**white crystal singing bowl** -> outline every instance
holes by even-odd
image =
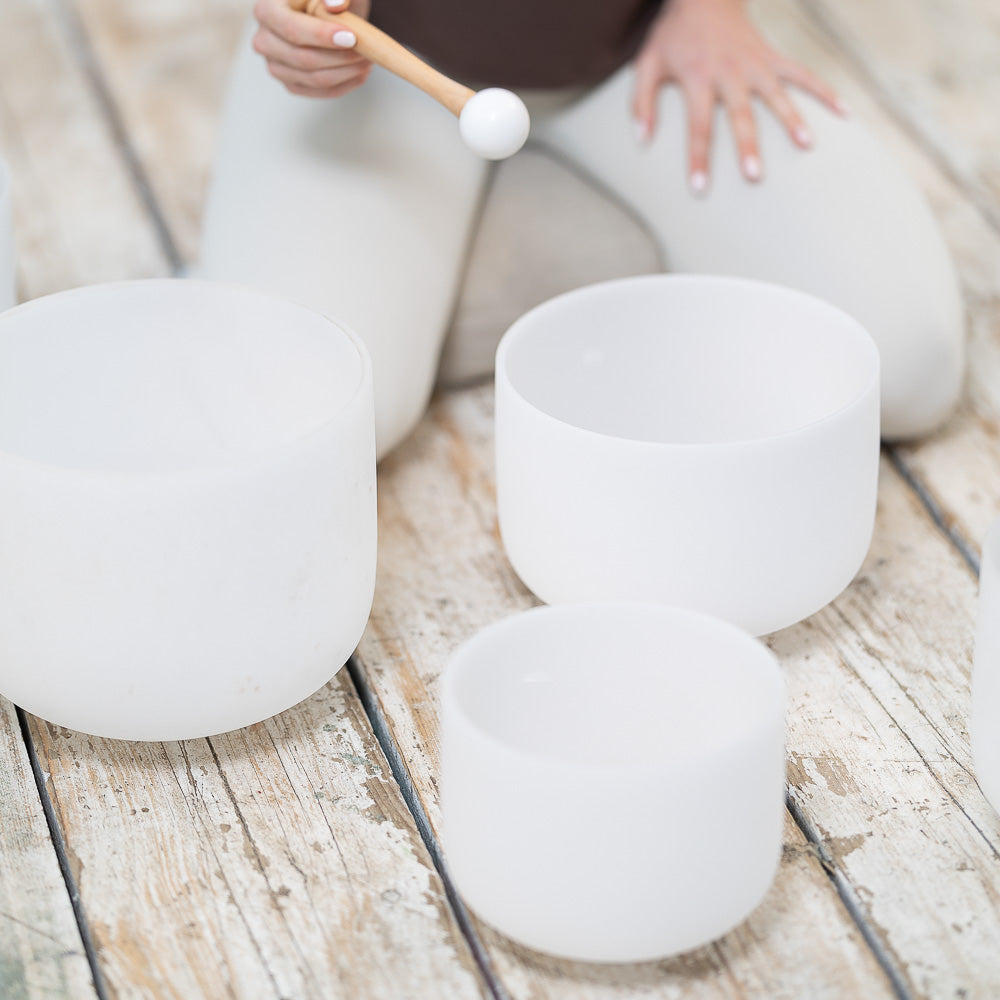
[[[700,613],[648,604],[586,604],[534,609],[485,629],[457,651],[441,680],[441,794],[445,859],[459,891],[475,913],[510,937],[537,950],[584,961],[623,962],[656,959],[695,948],[725,933],[748,915],[768,891],[780,853],[784,795],[784,687],[775,656],[759,642],[733,626]]]
[[[0,694],[53,723],[107,737],[163,741],[204,736],[257,722],[309,696],[340,668],[362,635],[373,597],[376,542],[374,428],[370,362],[358,338],[302,307],[246,289],[199,282],[158,280],[90,287],[39,299],[0,315]]]
[[[15,304],[15,266],[12,227],[11,187],[10,172],[4,161],[0,158],[0,312],[10,308]]]
[[[875,512],[879,452],[878,351],[868,334],[849,316],[813,297],[766,283],[719,277],[657,275],[609,282],[562,295],[523,316],[505,335],[497,352],[496,447],[499,525],[510,561],[526,585],[547,603],[594,600],[656,601],[706,611],[760,635],[792,624],[827,604],[852,580],[869,548]]]
[[[981,564],[974,666],[972,684],[971,738],[976,776],[981,789],[993,807],[1000,813],[1000,519],[993,524],[983,544]]]

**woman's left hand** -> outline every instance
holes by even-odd
[[[794,143],[807,149],[813,140],[808,128],[785,89],[790,84],[814,95],[840,115],[847,112],[833,89],[808,70],[772,49],[762,38],[746,13],[744,0],[668,0],[651,27],[635,61],[635,88],[633,112],[639,137],[647,141],[655,132],[658,91],[665,83],[675,83],[682,89],[687,109],[689,141],[688,153],[690,186],[698,194],[706,190],[709,177],[709,160],[715,104],[720,101],[725,107],[736,144],[741,170],[746,180],[759,181],[762,171],[751,97],[761,97],[784,125]]]

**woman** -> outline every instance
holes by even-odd
[[[738,274],[783,283],[823,296],[858,316],[879,343],[883,364],[883,432],[892,438],[927,433],[951,411],[961,386],[963,313],[950,260],[930,213],[917,191],[859,126],[844,120],[844,108],[829,86],[764,43],[739,0],[532,0],[490,6],[475,0],[374,0],[353,0],[352,12],[365,16],[447,72],[475,86],[502,85],[521,91],[532,111],[532,136],[611,190],[646,222],[674,270]],[[261,284],[342,320],[365,338],[373,357],[380,455],[407,436],[425,408],[488,166],[462,147],[453,119],[427,97],[354,53],[355,36],[343,26],[293,11],[285,0],[258,0],[253,46],[284,91],[245,53],[239,61],[224,125],[220,159],[206,214],[203,274]],[[735,141],[736,157],[718,156],[710,172],[711,140],[725,120]],[[346,5],[329,0],[333,13]]]

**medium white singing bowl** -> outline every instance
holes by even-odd
[[[526,585],[547,603],[593,600],[649,600],[702,610],[761,635],[792,624],[827,604],[852,580],[869,548],[875,512],[879,452],[878,353],[871,338],[856,321],[821,300],[777,286],[731,278],[659,275],[609,282],[568,293],[529,312],[509,329],[498,348],[496,374],[496,470],[500,530],[510,561]]]
[[[977,780],[983,793],[995,809],[1000,813],[1000,519],[992,526],[983,544],[981,565],[974,666],[972,682],[971,739]]]
[[[371,369],[364,347],[355,336],[309,310],[247,289],[206,283],[162,280],[95,286],[39,299],[0,315],[0,694],[53,723],[107,737],[163,741],[204,736],[257,722],[309,696],[340,668],[362,635],[373,597],[376,540],[374,432]]]
[[[0,158],[0,312],[12,307],[16,302],[15,291],[15,260],[12,228],[11,187],[10,172],[4,161]]]
[[[487,628],[458,649],[441,680],[441,802],[446,863],[462,896],[479,916],[515,940],[541,951],[585,961],[622,962],[656,959],[697,947],[729,931],[753,910],[768,890],[780,855],[784,797],[784,687],[776,659],[760,642],[721,620],[659,605],[587,604],[535,609]]]

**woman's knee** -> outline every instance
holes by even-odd
[[[681,95],[669,90],[661,93],[658,135],[647,148],[638,148],[627,136],[626,78],[621,76],[552,122],[547,133],[551,141],[630,205],[656,235],[671,270],[731,274],[788,285],[826,299],[856,317],[876,339],[882,358],[883,432],[890,438],[924,435],[941,423],[956,404],[961,390],[964,350],[962,307],[953,267],[940,230],[920,190],[860,123],[839,117],[804,96],[799,103],[816,139],[812,151],[798,150],[766,108],[756,107],[765,176],[757,185],[745,181],[727,141],[724,114],[717,112],[711,188],[703,198],[690,193],[684,168],[686,117]]]
[[[788,203],[789,256],[798,256],[803,285],[854,315],[875,339],[881,354],[882,436],[893,439],[924,436],[946,420],[961,396],[964,366],[964,314],[958,282],[947,245],[928,203],[912,179],[896,164],[887,150],[858,122],[844,121],[810,102],[810,119],[817,133],[817,149],[804,154],[784,149],[783,161],[812,175],[811,185],[796,188],[796,204]],[[781,198],[781,175],[773,178],[776,198]],[[803,213],[803,222],[794,222],[796,211]]]

